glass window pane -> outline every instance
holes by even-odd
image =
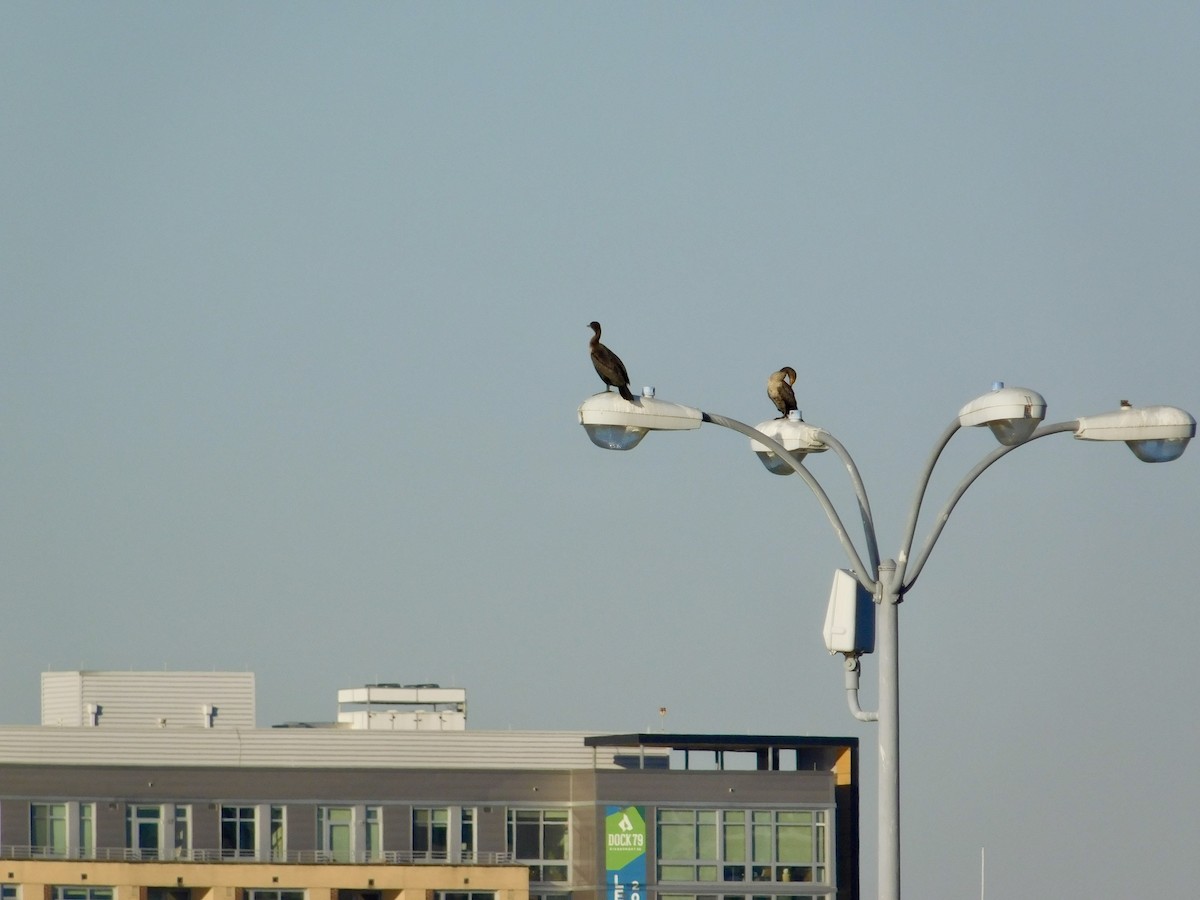
[[[349,861],[350,855],[350,829],[348,825],[342,824],[330,825],[329,832],[329,849],[332,853],[335,860],[340,861]]]
[[[681,810],[665,809],[659,811],[658,816],[660,822],[665,823],[686,823],[691,824],[694,820],[694,816],[691,810]]]
[[[807,825],[779,825],[777,832],[777,852],[776,859],[780,862],[797,862],[806,863],[812,861],[812,827]]]
[[[752,858],[754,862],[770,862],[772,858],[772,829],[770,824],[761,824],[757,822],[752,826]]]
[[[91,803],[80,804],[79,840],[81,853],[90,857],[95,851],[93,821],[94,823],[95,806]]]
[[[724,859],[729,862],[741,863],[746,861],[746,854],[745,839],[746,829],[744,824],[730,823],[727,818],[724,827]]]
[[[746,877],[745,865],[726,865],[723,869],[723,880],[737,882],[744,881]]]
[[[540,827],[538,823],[523,822],[517,821],[514,827],[514,855],[519,859],[541,859],[540,836]]]
[[[448,826],[443,822],[435,822],[431,828],[430,839],[430,848],[435,853],[442,854],[446,854],[448,849]]]
[[[176,850],[185,851],[190,849],[190,807],[182,805],[175,807],[174,840],[173,846]]]
[[[659,865],[659,881],[695,881],[695,872],[694,867],[690,866],[670,865]]]
[[[67,816],[65,804],[30,804],[30,822],[31,844],[41,853],[52,855],[64,855],[67,849]]]
[[[807,824],[813,822],[813,815],[811,811],[780,811],[777,815],[777,819],[780,823],[795,824]]]
[[[544,859],[562,860],[567,858],[567,824],[552,824],[548,823],[545,827],[545,836]]]
[[[154,822],[140,822],[137,831],[137,848],[143,850],[148,850],[155,851],[158,849],[159,837],[159,832],[158,823]]]
[[[695,859],[695,847],[694,826],[690,823],[686,825],[660,825],[658,832],[658,854],[660,859],[685,860]]]
[[[475,849],[474,818],[474,809],[470,808],[465,808],[460,811],[461,818],[460,821],[460,840],[461,848],[464,853],[474,853]]]
[[[351,807],[320,807],[318,811],[318,849],[330,853],[334,861],[343,862],[350,862],[351,830],[353,811]]]
[[[430,849],[430,825],[432,817],[432,810],[424,808],[413,808],[412,813],[412,826],[411,849],[416,853],[428,853]]]
[[[270,842],[272,859],[277,860],[282,859],[285,852],[285,828],[283,807],[271,807]]]
[[[782,882],[811,882],[813,879],[813,870],[811,866],[792,865],[790,866],[778,866],[776,880]]]

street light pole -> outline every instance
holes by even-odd
[[[880,564],[878,572],[879,594],[876,615],[876,632],[879,656],[877,734],[878,744],[878,897],[894,900],[900,899],[900,808],[899,661],[898,610],[902,598],[895,582],[897,570],[895,561],[889,559]]]
[[[881,560],[869,499],[855,462],[843,445],[828,432],[802,422],[798,414],[752,427],[723,416],[654,399],[652,387],[631,403],[607,391],[587,399],[579,409],[579,419],[594,443],[606,449],[632,450],[650,430],[692,430],[706,422],[744,433],[768,470],[779,475],[798,474],[816,497],[847,556],[855,580],[873,597],[875,608],[875,637],[879,656],[878,711],[865,713],[858,705],[859,655],[870,649],[837,650],[845,654],[847,694],[852,714],[859,720],[878,723],[878,895],[881,900],[900,900],[899,636],[898,607],[918,577],[958,500],[983,472],[1009,452],[1037,438],[1070,431],[1080,440],[1124,441],[1142,462],[1165,462],[1179,458],[1195,431],[1195,419],[1181,408],[1158,406],[1137,409],[1124,402],[1117,412],[1041,426],[1047,404],[1038,392],[995,384],[991,392],[967,404],[939,438],[920,476],[897,558]],[[988,454],[967,473],[949,497],[916,558],[910,556],[924,496],[941,453],[960,427],[987,425],[1002,445]],[[856,495],[864,531],[869,566],[864,563],[829,496],[803,463],[806,454],[832,449],[846,467]]]

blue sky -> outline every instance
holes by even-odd
[[[601,387],[587,358],[588,321],[597,318],[634,379],[665,398],[754,423],[775,415],[763,387],[771,370],[793,365],[803,413],[850,447],[870,490],[885,556],[895,553],[918,473],[940,431],[995,379],[1041,391],[1054,422],[1113,409],[1121,399],[1200,410],[1196,362],[1200,228],[1200,8],[1187,3],[835,4],[115,4],[7,3],[0,12],[0,371],[3,375],[0,579],[8,615],[0,722],[37,722],[39,672],[75,668],[250,669],[257,673],[259,723],[333,717],[336,689],[374,681],[437,682],[468,687],[472,727],[638,729],[697,730],[859,735],[863,743],[865,897],[874,890],[874,730],[846,712],[840,664],[823,651],[819,626],[840,548],[803,484],[766,475],[741,437],[715,428],[650,438],[627,455],[596,450],[575,422],[578,403]],[[1194,448],[1174,465],[1144,466],[1125,449],[1053,436],[1012,454],[970,489],[901,611],[904,886],[910,897],[973,896],[986,845],[989,897],[1188,895],[1200,876],[1192,838],[1200,827],[1193,647],[1200,620],[1192,577],[1200,477]],[[939,466],[919,541],[948,491],[993,444],[975,429],[957,436]],[[845,474],[830,454],[810,466],[853,522]]]

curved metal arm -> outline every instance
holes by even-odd
[[[938,519],[915,561],[911,572],[903,586],[903,590],[909,590],[917,579],[956,504],[973,482],[990,466],[1008,453],[1039,438],[1058,433],[1076,431],[1078,427],[1078,419],[1039,427],[1027,440],[1017,445],[1000,447],[981,460],[961,481],[939,514]]]
[[[878,573],[880,558],[875,527],[865,487],[855,462],[841,442],[822,428],[819,432],[821,441],[834,450],[847,468],[858,501],[866,538],[868,555],[872,573]]]
[[[916,492],[909,514],[901,546],[896,560],[899,573],[899,581],[903,582],[923,500],[934,470],[942,452],[961,426],[957,418],[945,429],[929,455],[924,469],[918,481]]]
[[[814,477],[795,456],[772,438],[744,423],[719,415],[702,412],[702,421],[722,426],[738,432],[764,445],[784,459],[805,482],[820,503],[838,539],[850,560],[852,570],[856,578],[867,590],[874,592],[877,586],[875,580],[868,575],[865,567],[836,510],[824,490]]]

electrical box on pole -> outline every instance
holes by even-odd
[[[857,580],[849,570],[839,568],[835,573],[824,624],[823,634],[826,647],[831,654],[842,653],[855,656],[873,652],[875,648],[875,606],[872,596]]]

